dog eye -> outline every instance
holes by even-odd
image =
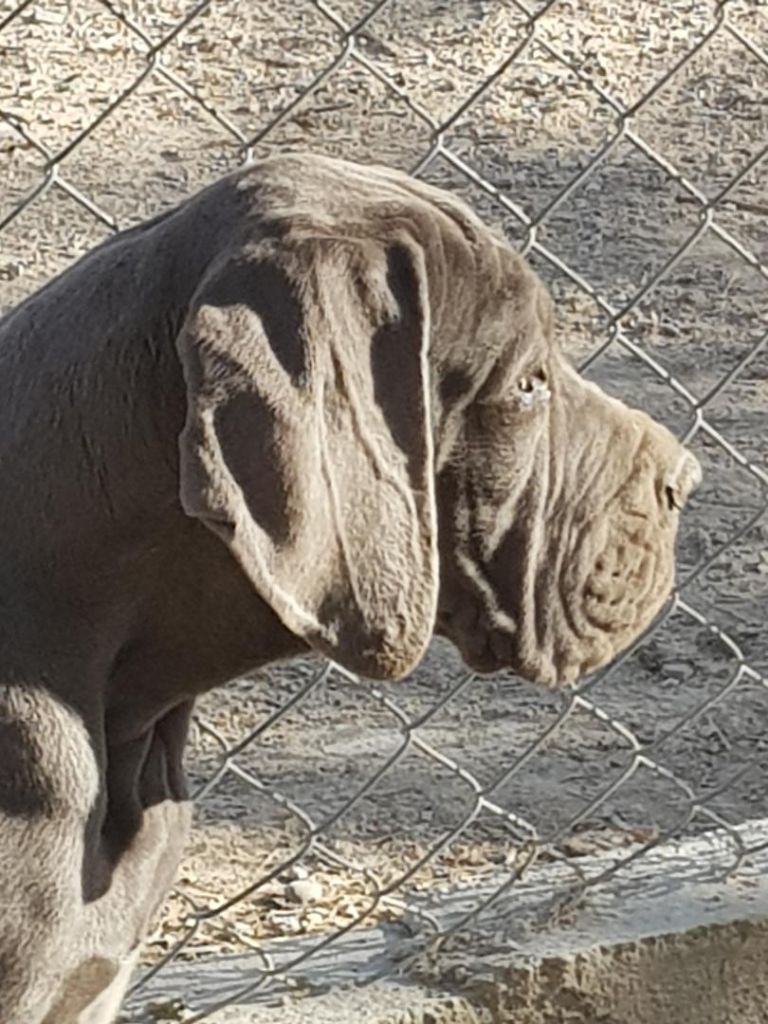
[[[518,395],[522,402],[526,406],[530,406],[536,403],[549,401],[551,397],[551,392],[548,385],[546,373],[542,370],[534,374],[525,376],[520,378],[517,383],[517,389]]]

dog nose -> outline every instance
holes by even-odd
[[[690,496],[702,481],[702,468],[697,458],[688,449],[683,449],[675,464],[665,480],[664,495],[669,508],[682,509]]]

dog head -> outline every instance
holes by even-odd
[[[260,595],[299,638],[351,670],[376,678],[400,678],[416,665],[436,628],[456,643],[468,664],[481,672],[507,667],[545,685],[559,685],[603,665],[632,641],[656,615],[673,585],[675,540],[680,509],[700,476],[698,464],[663,426],[601,392],[571,369],[554,337],[551,304],[544,287],[519,257],[454,197],[393,171],[313,157],[276,157],[226,180],[243,210],[197,290],[178,344],[187,384],[188,417],[181,441],[181,503],[225,541]]]

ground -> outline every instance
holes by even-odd
[[[422,174],[462,194],[528,255],[555,293],[559,333],[578,362],[611,345],[585,370],[612,392],[654,414],[690,441],[705,470],[705,481],[686,514],[680,545],[681,605],[627,660],[574,704],[509,677],[475,678],[451,694],[464,672],[448,645],[436,644],[412,680],[377,689],[331,676],[239,751],[235,766],[202,798],[178,889],[148,950],[151,959],[177,939],[189,897],[199,906],[214,905],[271,874],[253,894],[200,926],[184,955],[240,950],[264,937],[339,928],[371,904],[371,895],[413,868],[413,875],[377,903],[372,917],[398,914],[413,894],[474,879],[513,862],[521,841],[536,833],[547,856],[572,858],[605,846],[622,850],[675,829],[689,831],[766,816],[768,540],[765,475],[768,425],[768,270],[765,140],[768,136],[768,13],[762,3],[671,0],[664,4],[589,0],[529,4],[530,15],[510,0],[391,0],[361,29],[355,49],[286,117],[264,131],[343,51],[338,30],[315,4],[280,0],[192,5],[181,0],[45,1],[22,5],[0,0],[0,309],[8,308],[108,234],[168,206],[244,159],[283,148],[309,148],[411,169],[433,154]],[[200,701],[200,721],[230,745],[258,729],[322,667],[300,662],[238,681]],[[189,753],[190,775],[201,786],[220,763],[221,744],[200,730]],[[350,22],[370,8],[361,0],[334,1],[333,10]],[[401,755],[342,815],[334,816],[399,749]],[[420,863],[432,846],[465,822],[463,833],[439,855]],[[308,829],[328,820],[300,865],[279,867],[308,846]],[[444,125],[442,153],[414,106]],[[476,794],[508,769],[511,773],[477,810]],[[153,71],[146,55],[159,44]]]

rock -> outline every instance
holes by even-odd
[[[691,678],[695,672],[695,668],[691,663],[683,661],[672,661],[663,663],[662,671],[666,677],[680,681],[684,681]]]
[[[282,881],[287,882],[303,881],[309,877],[309,871],[303,864],[296,864],[290,865],[280,877]]]
[[[317,902],[322,899],[323,893],[323,887],[319,882],[308,879],[299,879],[290,883],[286,888],[286,896],[294,901],[305,905]]]

